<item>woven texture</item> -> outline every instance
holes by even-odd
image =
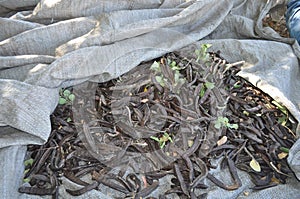
[[[57,105],[59,94],[59,89],[88,81],[103,82],[119,76],[138,66],[141,62],[153,59],[175,50],[187,50],[193,46],[203,43],[209,43],[213,44],[212,50],[221,50],[223,57],[232,62],[244,60],[246,64],[239,74],[286,106],[296,119],[300,122],[300,76],[298,60],[300,54],[298,43],[293,39],[280,37],[274,30],[262,26],[262,20],[271,8],[286,3],[282,0],[271,1],[265,0],[258,1],[244,0],[208,0],[194,1],[172,0],[117,0],[113,1],[101,0],[28,0],[24,1],[10,0],[1,0],[0,5],[0,146],[0,153],[2,168],[11,168],[0,170],[0,192],[3,198],[40,198],[17,193],[17,189],[22,182],[23,167],[22,162],[26,153],[26,144],[43,144],[47,139],[51,130],[51,126],[49,117]],[[246,198],[296,198],[299,193],[299,183],[294,179],[286,185],[282,185],[259,192],[252,193]],[[250,192],[251,183],[248,176],[244,174],[245,185],[235,192],[225,192],[217,188],[209,194],[208,199],[221,195],[225,198],[244,198],[243,193],[246,190]],[[291,151],[289,161],[297,176],[300,177],[299,148],[300,144],[298,141]],[[82,196],[82,198],[104,198],[94,191]],[[61,192],[62,198],[68,198],[67,193]]]

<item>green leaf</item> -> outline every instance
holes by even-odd
[[[278,101],[273,100],[272,102],[284,115],[277,120],[281,125],[285,126],[287,122],[288,118],[288,111],[286,107],[277,102]]]
[[[288,114],[288,112],[286,108],[287,107],[285,107],[276,101],[274,99],[272,102],[280,111],[286,115]]]
[[[210,82],[205,82],[205,87],[208,89],[213,89],[215,86],[215,84]]]
[[[160,142],[160,139],[157,137],[151,136],[150,138],[158,142]]]
[[[202,43],[201,48],[203,52],[207,52],[208,48],[209,48],[213,45],[211,44],[203,44]]]
[[[176,71],[174,75],[175,86],[176,85],[183,85],[185,82],[185,78],[183,78],[179,71]]]
[[[181,70],[181,68],[177,66],[175,61],[172,61],[170,65],[171,69],[175,71],[177,71]]]
[[[171,136],[166,132],[164,132],[164,134],[162,138],[160,140],[164,142],[169,141],[173,142]]]
[[[229,128],[236,129],[237,131],[238,127],[238,124],[229,124],[228,122],[227,127]]]
[[[206,91],[206,90],[205,86],[202,86],[199,94],[199,95],[201,99],[204,95]]]
[[[28,169],[24,170],[24,175],[26,175],[30,170],[31,169]]]
[[[70,94],[68,97],[68,98],[72,103],[75,99],[75,95],[74,94]]]
[[[282,152],[289,153],[289,149],[284,147],[281,147],[279,148]]]
[[[71,90],[70,92],[67,88],[66,90],[64,90],[63,94],[66,98],[67,97],[71,94]]]
[[[153,136],[149,137],[152,139],[158,142],[160,146],[160,148],[163,148],[165,145],[167,141],[173,142],[173,141],[170,135],[166,132],[164,132],[163,136],[160,137],[160,138]]]
[[[259,163],[253,158],[250,162],[250,166],[253,170],[257,172],[261,172],[261,168]]]
[[[283,126],[285,126],[287,122],[287,116],[285,115],[281,116],[283,117],[278,118],[278,122]]]
[[[244,110],[243,113],[244,115],[249,116],[250,114],[248,111]]]
[[[69,122],[73,121],[72,120],[69,116],[66,121]]]
[[[165,86],[164,77],[162,76],[155,76],[156,81],[163,87]]]
[[[223,126],[224,126],[225,123],[224,118],[225,117],[218,117],[217,121],[215,123],[214,127],[218,129],[219,129]]]
[[[25,160],[24,163],[25,166],[32,166],[32,165],[34,161],[31,157],[30,159]]]
[[[30,178],[25,178],[24,177],[23,182],[26,183],[30,182]]]
[[[180,78],[180,74],[179,71],[176,71],[174,75],[174,80],[176,84],[178,82]]]
[[[241,86],[240,82],[236,82],[233,86],[233,88],[240,88],[242,85]]]
[[[63,105],[67,103],[67,100],[64,98],[60,97],[59,100],[58,104],[59,103],[61,105]]]
[[[226,117],[218,117],[217,121],[215,123],[214,127],[218,129],[219,129],[223,126],[228,128],[237,129],[238,129],[238,124],[231,124],[229,123],[229,119]]]
[[[172,61],[170,65],[172,67],[176,67],[176,62],[174,61]]]
[[[180,78],[178,83],[183,85],[186,81],[186,79],[184,78]]]
[[[226,117],[219,117],[218,119],[225,125],[227,125],[229,123],[229,119]]]
[[[202,44],[200,50],[198,49],[199,50],[195,50],[195,53],[197,57],[196,63],[197,62],[200,60],[204,62],[207,62],[209,59],[209,53],[207,53],[208,48],[209,48],[213,45],[209,44]]]
[[[185,78],[179,78],[177,82],[176,81],[175,86],[179,86],[177,85],[181,86],[185,84],[186,80]],[[180,86],[178,90],[177,88],[177,92],[179,95],[180,91]]]
[[[150,68],[150,69],[155,71],[159,73],[161,72],[160,64],[156,61],[154,61]]]
[[[170,65],[172,61],[171,59],[167,58],[167,65]]]
[[[216,129],[220,129],[222,127],[222,123],[218,121],[217,121],[214,126]]]
[[[123,81],[121,75],[117,80],[118,84],[119,83]]]

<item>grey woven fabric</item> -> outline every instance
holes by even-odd
[[[3,168],[13,168],[10,173],[5,169],[0,171],[0,188],[1,198],[40,198],[17,193],[17,189],[22,182],[23,165],[22,164],[26,151],[25,144],[41,144],[45,142],[50,134],[51,128],[49,116],[57,106],[59,89],[88,81],[101,82],[115,78],[136,67],[142,62],[158,57],[170,51],[191,49],[201,43],[213,43],[213,50],[221,50],[223,56],[231,62],[244,60],[246,63],[239,75],[245,78],[280,102],[287,106],[295,118],[300,122],[300,95],[298,91],[300,87],[300,75],[298,61],[300,54],[298,43],[293,39],[281,38],[274,30],[262,26],[262,19],[271,9],[285,4],[284,0],[269,1],[265,0],[258,1],[244,0],[203,0],[199,1],[169,0],[44,0],[40,1],[34,0],[19,1],[15,0],[1,1],[0,2],[0,154]],[[260,192],[253,192],[246,198],[282,198],[284,192],[288,193],[288,198],[298,198],[299,182],[294,179],[286,185],[282,185]],[[243,174],[244,185],[238,191],[224,193],[223,189],[215,189],[209,194],[209,198],[218,198],[222,194],[223,198],[243,198],[243,192],[252,186],[247,174]],[[291,151],[289,158],[292,167],[299,178],[300,163],[299,142],[297,142]],[[82,198],[104,198],[96,192],[86,193]],[[62,188],[60,193],[62,198],[71,198]]]

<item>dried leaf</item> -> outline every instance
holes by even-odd
[[[288,155],[288,153],[282,152],[278,154],[278,158],[281,159],[283,159],[287,157]]]
[[[150,100],[147,98],[143,99],[141,101],[142,103],[146,103]]]
[[[261,172],[261,168],[259,163],[254,159],[253,158],[250,162],[250,166],[253,170],[257,172]]]
[[[189,121],[190,121],[194,120],[194,118],[189,116],[187,116],[186,120]]]
[[[280,180],[274,177],[272,177],[271,180],[271,182],[278,184],[280,184]]]
[[[219,146],[225,144],[227,141],[227,136],[223,136],[220,140],[217,141],[217,146]]]
[[[248,196],[249,194],[249,192],[247,191],[245,191],[243,192],[245,196]]]

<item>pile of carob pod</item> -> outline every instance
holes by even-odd
[[[26,167],[24,179],[28,183],[19,188],[19,192],[38,195],[51,195],[57,199],[62,176],[83,187],[79,189],[66,189],[69,194],[77,196],[94,189],[101,191],[100,185],[109,187],[124,198],[155,198],[151,195],[160,185],[160,179],[168,175],[172,176],[169,189],[159,194],[156,198],[167,198],[175,194],[182,198],[205,198],[207,193],[198,191],[207,189],[208,185],[204,183],[204,179],[208,179],[218,186],[226,190],[237,190],[242,184],[236,169],[247,171],[255,185],[252,189],[259,190],[285,183],[287,178],[292,175],[286,160],[288,150],[296,140],[295,131],[296,123],[286,109],[267,95],[237,75],[243,62],[229,63],[221,57],[221,52],[207,53],[205,45],[195,51],[195,54],[170,53],[154,61],[144,63],[118,78],[104,83],[86,83],[84,89],[69,88],[76,96],[72,105],[59,105],[51,117],[53,130],[47,143],[41,146],[33,145],[28,146],[28,156],[26,161],[32,160]],[[232,178],[231,185],[215,177],[210,171],[218,166],[212,162],[217,159],[221,159],[219,167],[228,169]]]

